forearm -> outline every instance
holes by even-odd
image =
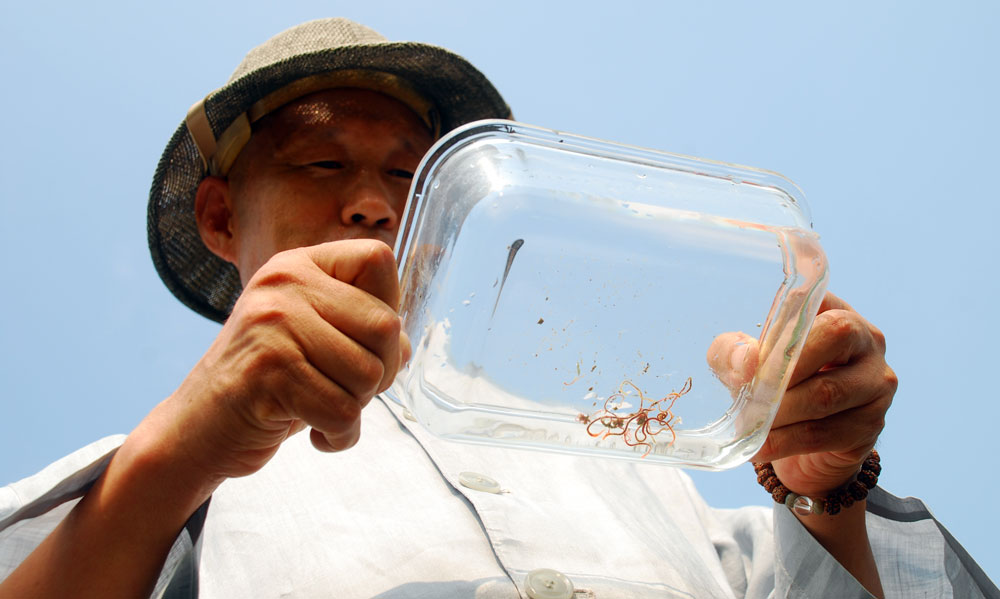
[[[884,594],[868,536],[865,516],[866,502],[861,500],[849,508],[844,508],[836,516],[821,515],[795,516],[803,526],[827,551],[836,560],[875,597],[883,598]]]
[[[65,597],[133,597],[148,596],[152,590],[164,561],[175,539],[192,513],[203,503],[214,487],[203,483],[163,448],[171,436],[153,434],[157,418],[155,412],[132,433],[119,450],[104,473],[74,509],[20,566],[0,586],[0,596]]]

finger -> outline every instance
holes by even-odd
[[[302,349],[305,358],[328,377],[349,390],[357,399],[366,403],[369,398],[390,384],[401,364],[402,352],[400,347],[401,323],[398,315],[380,300],[361,290],[321,274],[320,280],[306,286],[307,305],[288,327],[289,333]]]
[[[283,391],[273,399],[281,406],[282,416],[298,420],[312,427],[318,433],[310,435],[316,446],[316,434],[326,441],[316,447],[328,451],[345,449],[354,445],[360,437],[360,421],[364,404],[347,391],[305,362],[299,362],[299,367],[290,367],[280,372],[288,379],[273,387]]]
[[[389,386],[403,363],[404,349],[399,345],[403,337],[401,320],[397,313],[381,302],[370,306],[366,300],[374,299],[370,295],[360,298],[351,297],[356,293],[346,293],[344,301],[337,301],[341,294],[333,295],[330,299],[333,305],[327,303],[320,308],[325,320],[334,325],[330,331],[331,342],[340,341],[337,345],[320,345],[309,352],[311,357],[325,356],[342,361],[333,363],[348,367],[348,372],[330,371],[341,376],[351,375],[360,377],[358,382],[364,394],[373,395]],[[351,350],[339,356],[334,355],[333,347],[343,347]]]
[[[297,329],[292,332],[296,342],[302,349],[304,359],[326,377],[340,386],[362,405],[367,405],[368,401],[385,386],[385,382],[398,366],[400,350],[387,347],[378,349],[383,353],[388,354],[395,351],[395,358],[384,358],[349,336],[339,329],[330,325],[316,314],[313,315],[318,324]]]
[[[756,371],[759,357],[759,345],[757,340],[742,332],[727,332],[716,337],[708,349],[706,357],[710,368],[713,372],[731,391],[735,392],[752,379]]]
[[[335,260],[336,264],[327,263],[320,266],[323,276],[307,285],[311,303],[324,320],[372,354],[378,363],[355,352],[343,355],[346,363],[327,360],[321,362],[323,351],[331,351],[332,346],[313,347],[309,354],[325,370],[333,376],[346,374],[337,365],[357,368],[364,377],[358,383],[371,383],[371,390],[363,390],[358,393],[371,394],[383,390],[390,385],[401,365],[403,356],[400,346],[401,323],[396,310],[399,299],[398,283],[394,260],[387,246],[379,242],[365,243],[366,239],[348,242],[326,244],[322,251],[312,248],[320,260]],[[339,347],[346,347],[345,340],[337,339]],[[323,267],[330,268],[334,273],[332,279]],[[339,261],[332,254],[339,254],[343,259]],[[378,377],[372,383],[371,374]]]
[[[866,352],[876,348],[870,325],[854,311],[831,309],[818,314],[809,333],[789,383],[789,387],[793,387],[826,367],[848,364]]]
[[[367,292],[385,303],[395,310],[399,307],[399,289],[396,262],[391,248],[384,243],[376,240],[360,239],[330,242],[307,248],[307,252],[320,269],[334,278]]]
[[[344,450],[354,446],[360,438],[360,416],[356,422],[345,428],[341,427],[333,432],[328,425],[323,427],[325,431],[314,427],[310,432],[310,441],[316,449],[325,452],[335,452]],[[410,344],[407,336],[401,332],[400,347],[401,345],[402,362],[405,363],[410,358]],[[378,389],[379,393],[386,389]]]
[[[834,452],[848,455],[848,461],[863,458],[874,445],[884,425],[884,416],[886,409],[883,401],[875,401],[860,407],[840,412],[820,420],[809,420],[772,428],[762,447],[751,460],[757,462],[769,462],[790,456],[823,452]]]
[[[400,333],[400,352],[401,356],[400,363],[400,368],[406,365],[409,361],[412,355],[412,347],[408,335],[402,331]]]
[[[317,429],[310,430],[310,441],[317,450],[325,452],[336,452],[345,450],[354,446],[360,439],[360,426],[357,426],[350,430],[350,434],[332,435],[325,434]]]
[[[870,356],[846,366],[821,371],[786,391],[772,426],[778,427],[801,421],[818,420],[839,412],[859,407],[886,396],[893,396],[896,386],[896,377],[892,370],[880,357]]]

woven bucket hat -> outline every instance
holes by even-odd
[[[156,270],[168,289],[184,304],[213,321],[224,322],[243,288],[236,267],[214,255],[202,242],[194,215],[194,200],[199,183],[208,174],[224,176],[250,136],[252,123],[280,106],[315,91],[339,87],[358,87],[386,93],[412,107],[437,136],[468,122],[485,118],[510,118],[511,111],[495,87],[465,59],[443,48],[414,42],[391,42],[371,29],[340,17],[308,22],[286,30],[249,52],[225,85],[196,104],[168,142],[155,173],[149,197],[147,226],[150,251]]]

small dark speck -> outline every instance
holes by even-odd
[[[537,322],[537,324],[543,324],[544,320],[544,319],[540,317]]]

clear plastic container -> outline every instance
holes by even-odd
[[[456,130],[438,142],[425,158],[414,181],[396,245],[403,297],[401,315],[413,347],[413,356],[388,393],[437,436],[460,441],[632,459],[707,469],[725,469],[746,461],[762,445],[823,295],[827,279],[826,261],[797,186],[775,173],[604,142],[507,121],[480,121]],[[746,375],[733,379],[708,364],[711,357],[731,364],[730,354],[720,357],[715,339],[732,332],[744,332],[748,358],[733,367]]]

